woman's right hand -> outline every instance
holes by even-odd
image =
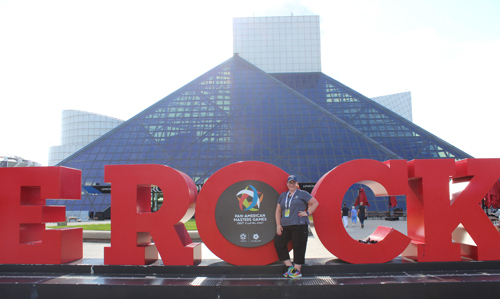
[[[283,229],[281,225],[277,225],[277,235],[280,235],[281,236]]]

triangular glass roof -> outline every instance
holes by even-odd
[[[452,158],[456,159],[471,158],[473,157],[421,128],[415,124],[381,105],[322,73],[283,73],[271,75],[337,116],[405,159]]]
[[[436,144],[434,138],[424,131],[414,129],[411,122],[405,122],[385,111],[381,112],[380,105],[338,84],[332,79],[320,73],[316,73],[311,77],[305,76],[311,86],[307,88],[302,84],[295,90],[249,63],[236,55],[151,106],[57,164],[82,170],[82,185],[104,184],[104,166],[116,164],[163,164],[184,172],[199,184],[204,183],[211,175],[224,166],[240,161],[261,161],[273,164],[289,173],[298,175],[300,182],[316,182],[321,176],[341,163],[355,159],[373,159],[381,161],[392,159],[411,159],[423,156],[425,152],[436,153],[444,152],[447,157],[462,157],[446,144]],[[108,195],[93,195],[83,192],[82,201],[57,201],[48,204],[66,204],[67,210],[102,211],[111,203]],[[276,77],[292,86],[282,75]]]

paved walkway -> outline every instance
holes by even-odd
[[[399,231],[404,234],[407,234],[407,230],[406,221],[401,220],[397,221],[373,220],[370,219],[365,221],[365,226],[362,230],[358,222],[357,227],[352,227],[349,220],[349,226],[346,230],[352,238],[357,240],[365,238],[375,231],[378,226],[382,226],[391,227]],[[318,239],[313,236],[310,236],[306,253],[306,258],[335,258],[321,243]],[[104,243],[84,242],[83,252],[84,258],[91,258],[104,259],[104,247],[110,246],[110,243]],[[218,259],[203,243],[202,246],[202,259]],[[102,224],[102,221],[97,222]],[[90,223],[89,221],[84,224]]]

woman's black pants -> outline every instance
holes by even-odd
[[[290,226],[284,226],[283,231],[281,235],[276,235],[274,240],[274,244],[280,261],[288,260],[290,259],[289,252],[287,245],[291,239],[292,243],[294,252],[294,263],[301,265],[305,263],[305,255],[308,238],[308,225],[292,225]]]

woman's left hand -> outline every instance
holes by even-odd
[[[302,217],[306,217],[309,216],[306,211],[299,211],[298,216]]]

